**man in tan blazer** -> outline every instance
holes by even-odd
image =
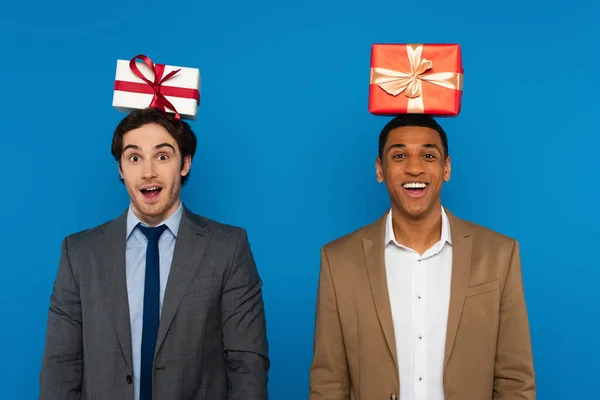
[[[455,216],[441,205],[440,194],[442,184],[450,179],[451,167],[446,134],[434,119],[424,115],[404,115],[392,119],[381,132],[376,167],[377,181],[385,182],[391,201],[391,209],[375,222],[325,245],[322,250],[317,302],[313,360],[310,372],[310,400],[499,400],[536,399],[536,388],[528,319],[522,281],[519,245],[515,240]]]

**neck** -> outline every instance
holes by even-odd
[[[394,235],[397,242],[416,251],[420,254],[422,254],[441,239],[442,222],[441,205],[434,208],[426,215],[415,218],[398,209],[392,207],[392,223],[394,231]]]

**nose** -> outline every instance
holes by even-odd
[[[151,179],[156,177],[156,169],[153,160],[146,160],[143,165],[142,175],[143,179]]]
[[[419,157],[409,157],[406,163],[405,173],[409,175],[416,176],[417,176],[424,173],[425,171],[423,164],[423,160]]]

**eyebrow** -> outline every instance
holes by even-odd
[[[124,152],[129,149],[138,150],[140,150],[140,147],[136,145],[128,144],[130,145],[126,145],[123,149],[123,153]]]
[[[423,147],[427,148],[431,148],[436,149],[440,154],[444,154],[443,153],[439,147],[435,144],[424,144]]]
[[[165,142],[166,143],[161,143],[153,147],[156,149],[156,150],[167,147],[171,148],[174,151],[172,152],[176,152],[175,148],[170,144]],[[128,144],[130,145],[126,145],[123,149],[123,153],[124,152],[129,149],[138,150],[138,151],[142,149],[139,146],[131,144]]]
[[[393,149],[396,148],[406,148],[406,145],[401,143],[396,143],[398,144],[394,144],[390,145],[386,152],[387,153]],[[423,148],[431,148],[435,149],[439,152],[442,153],[439,147],[435,144],[427,143],[428,144],[423,144]]]
[[[175,152],[176,152],[175,148],[170,144],[165,142],[166,143],[157,144],[159,145],[154,146],[155,149],[159,149],[167,147],[172,149],[174,153]]]

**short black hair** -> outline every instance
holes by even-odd
[[[435,130],[440,136],[444,152],[444,158],[449,156],[447,135],[443,129],[434,118],[428,115],[420,114],[405,114],[403,115],[399,115],[395,117],[386,124],[382,130],[379,137],[379,144],[378,153],[379,157],[383,162],[383,152],[390,132],[397,128],[409,126],[424,127]]]
[[[171,116],[155,108],[146,108],[133,111],[121,120],[114,132],[111,148],[111,153],[120,166],[121,158],[123,151],[123,138],[126,133],[148,124],[157,124],[165,128],[176,141],[182,156],[181,167],[183,170],[184,162],[184,158],[188,156],[192,158],[195,154],[197,145],[197,139],[195,134],[188,123],[180,119],[176,120]],[[189,173],[181,178],[181,184],[184,185],[187,181],[190,175]]]

